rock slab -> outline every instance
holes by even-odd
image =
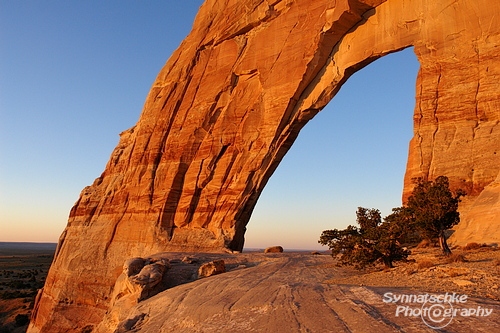
[[[282,333],[299,332],[433,332],[422,320],[421,316],[396,315],[398,306],[421,309],[421,303],[388,302],[394,296],[435,294],[424,290],[384,287],[372,287],[349,284],[332,284],[324,282],[339,273],[334,267],[331,256],[313,256],[309,254],[286,253],[272,258],[263,254],[254,254],[247,257],[249,261],[258,261],[254,267],[233,271],[172,288],[137,305],[121,323],[117,330],[101,333],[126,332],[125,327],[133,327],[136,333],[160,333],[181,332],[190,333],[277,332]],[[489,316],[457,316],[444,328],[449,332],[466,332],[495,331],[500,319],[500,303],[496,301],[467,297],[467,302],[454,307],[493,310]]]

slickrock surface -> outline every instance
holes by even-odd
[[[112,289],[124,259],[166,251],[214,251],[242,249],[246,224],[264,186],[304,125],[327,104],[350,75],[381,56],[413,45],[421,67],[416,85],[415,134],[410,146],[406,177],[405,194],[411,190],[411,177],[447,175],[453,185],[462,187],[470,193],[462,209],[469,209],[486,186],[496,179],[500,169],[499,105],[498,101],[500,26],[500,2],[488,0],[336,0],[207,0],[200,9],[191,32],[158,75],[146,99],[143,111],[136,126],[123,132],[102,175],[83,191],[71,211],[67,227],[61,236],[56,257],[35,307],[30,332],[58,332],[77,331],[101,321],[109,305]],[[480,210],[489,209],[489,205],[475,205],[474,223],[479,223]]]
[[[402,270],[411,269],[412,264],[405,264],[393,270],[364,274],[336,267],[330,255],[313,255],[301,253],[285,253],[281,254],[251,254],[227,255],[223,258],[238,268],[223,274],[202,279],[167,290],[137,305],[119,325],[99,332],[127,332],[131,330],[144,333],[177,332],[196,333],[223,332],[377,332],[436,332],[424,324],[421,317],[395,316],[397,305],[408,305],[384,302],[384,294],[390,292],[394,295],[424,295],[432,292],[436,295],[447,292],[467,295],[467,303],[454,304],[455,308],[485,308],[494,310],[488,317],[455,317],[445,329],[449,332],[464,332],[493,331],[500,323],[500,302],[491,299],[474,297],[469,290],[453,285],[448,288],[441,288],[435,283],[436,277],[428,276],[422,279],[421,288],[413,288],[411,283],[403,287],[392,287],[385,284],[406,275]],[[421,304],[409,305],[418,309]]]

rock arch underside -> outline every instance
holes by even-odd
[[[239,250],[243,247],[245,228],[261,191],[303,126],[329,102],[351,74],[384,55],[412,46],[421,65],[416,84],[416,103],[414,113],[414,136],[410,143],[403,198],[411,189],[411,178],[447,175],[452,185],[466,190],[468,195],[461,208],[463,220],[455,233],[457,243],[464,240],[498,241],[500,232],[495,217],[499,217],[500,126],[500,1],[482,0],[205,0],[196,18],[192,30],[158,75],[146,99],[143,111],[136,125],[120,134],[120,140],[101,176],[84,189],[71,211],[44,288],[37,300],[29,332],[65,332],[100,322],[107,308],[113,285],[126,258],[168,251],[204,251]]]

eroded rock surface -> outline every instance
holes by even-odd
[[[60,239],[56,257],[34,310],[29,332],[57,332],[78,331],[101,320],[109,306],[113,285],[125,259],[165,251],[214,251],[242,249],[246,224],[264,186],[304,125],[330,101],[349,76],[369,63],[389,53],[413,46],[421,66],[416,86],[415,135],[411,141],[404,193],[410,193],[412,177],[447,175],[454,186],[460,186],[469,192],[467,208],[474,204],[475,199],[500,173],[499,105],[498,101],[500,25],[496,16],[500,11],[500,2],[485,0],[414,1],[398,0],[207,0],[200,9],[191,32],[160,72],[148,95],[138,124],[123,133],[102,175],[83,191],[70,213],[68,224]]]
[[[110,305],[103,319],[92,332],[99,333],[120,331],[131,325],[132,319],[127,319],[128,314],[134,306],[161,292],[173,287],[194,281],[199,278],[208,277],[226,272],[226,266],[224,260],[200,255],[193,257],[183,256],[182,260],[178,258],[180,254],[168,253],[161,253],[148,258],[139,257],[127,259],[123,265],[123,271],[114,284]],[[227,266],[232,269],[236,268],[234,263]]]
[[[166,270],[170,268],[170,264],[168,259],[159,259],[157,260],[153,259],[133,258],[125,262],[123,269],[124,280],[126,281],[126,287],[131,294],[135,294],[138,301],[148,298],[159,291],[154,290],[162,281]]]
[[[137,305],[119,325],[117,332],[127,332],[126,328],[133,327],[135,332],[150,333],[184,332],[188,333],[281,332],[434,332],[422,320],[420,316],[405,316],[402,311],[396,316],[397,306],[419,309],[423,306],[419,303],[389,302],[386,293],[393,295],[425,295],[431,291],[383,286],[377,287],[355,284],[334,284],[327,281],[338,276],[342,268],[336,268],[330,255],[316,256],[308,254],[289,253],[283,254],[260,254],[242,255],[237,257],[254,263],[253,267],[232,271],[172,288]],[[465,332],[494,331],[500,320],[500,303],[493,300],[469,296],[466,302],[453,306],[470,309],[492,309],[490,316],[457,316],[444,328],[448,332]],[[460,295],[468,293],[460,287],[445,290]],[[391,271],[379,273],[391,276]]]
[[[108,311],[107,311],[103,321],[96,331],[106,331],[111,327],[115,327],[120,322],[125,319],[131,308],[140,302],[166,289],[168,284],[168,280],[165,273],[171,266],[167,258],[146,258],[136,257],[125,260],[122,273],[115,282]]]

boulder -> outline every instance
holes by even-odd
[[[283,247],[279,246],[271,246],[273,247],[269,247],[264,250],[264,253],[282,253],[283,251]]]
[[[130,309],[140,302],[166,289],[165,285],[167,281],[164,281],[165,273],[170,267],[169,259],[163,258],[159,259],[134,257],[126,260],[122,269],[122,273],[117,279],[114,285],[109,308],[102,321],[97,327],[95,332],[107,332],[117,325],[120,321],[124,319]]]
[[[142,301],[163,290],[159,285],[162,281],[165,274],[166,270],[170,268],[169,260],[164,258],[158,259],[131,258],[125,261],[122,273],[115,284],[114,299],[113,297],[112,304],[120,298],[131,293],[138,301]]]
[[[133,258],[127,259],[123,265],[123,273],[125,276],[130,277],[135,275],[139,273],[145,265],[146,263],[146,259],[138,257]]]
[[[227,272],[226,271],[226,269],[224,260],[215,260],[210,262],[202,264],[199,268],[198,271],[198,278],[203,278]]]

